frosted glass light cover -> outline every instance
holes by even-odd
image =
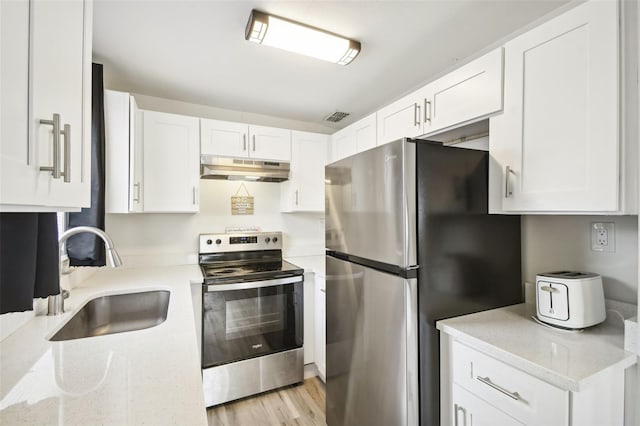
[[[278,17],[253,10],[250,17],[245,34],[245,38],[250,41],[282,49],[288,51],[343,65],[350,63],[358,54],[360,50],[360,43],[345,38],[334,34]]]

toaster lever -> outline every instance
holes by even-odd
[[[540,290],[550,293],[558,292],[559,290],[556,289],[552,287],[548,286],[542,286],[541,285]]]

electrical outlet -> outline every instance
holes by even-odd
[[[615,230],[614,223],[608,222],[591,223],[591,247],[592,251],[609,252],[615,252]]]

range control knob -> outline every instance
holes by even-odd
[[[279,240],[278,239],[277,237],[273,237],[272,239],[273,243],[275,243]]]
[[[212,244],[212,240],[211,239],[207,239],[206,242],[207,245],[211,245]]]
[[[216,239],[216,241],[215,241],[217,245],[220,245],[222,241],[220,240],[222,239]]]
[[[264,241],[268,244],[271,240],[269,237],[266,237]]]

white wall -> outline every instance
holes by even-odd
[[[284,128],[294,130],[305,131],[328,134],[335,132],[333,128],[316,123],[312,123],[266,115],[225,109],[203,105],[187,103],[179,101],[132,93],[136,101],[138,107],[142,109],[178,114],[188,115],[197,117],[240,122],[259,125]]]
[[[606,298],[636,304],[638,299],[638,216],[545,216],[523,216],[522,268],[524,280],[534,283],[536,273],[565,269],[594,272],[602,275]],[[592,222],[615,222],[615,253],[591,251],[590,226]]]
[[[106,230],[112,238],[118,251],[124,258],[139,264],[153,263],[153,258],[164,259],[168,262],[174,261],[195,263],[198,250],[198,234],[203,233],[224,233],[227,226],[258,226],[267,231],[283,231],[284,255],[288,257],[299,256],[324,255],[324,213],[286,214],[280,213],[280,187],[278,183],[243,182],[254,199],[254,215],[231,215],[231,198],[238,190],[242,183],[230,181],[200,180],[200,212],[195,214],[109,214],[106,218]]]

